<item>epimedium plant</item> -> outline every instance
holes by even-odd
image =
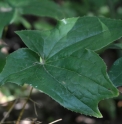
[[[118,96],[119,93],[117,89],[112,83],[106,71],[106,65],[96,52],[100,50],[112,43],[116,40],[122,36],[122,20],[114,20],[105,18],[91,17],[81,17],[77,18],[72,18],[64,19],[58,22],[57,26],[53,29],[49,31],[25,30],[16,32],[28,48],[23,48],[16,51],[11,54],[7,57],[6,64],[0,76],[0,82],[2,86],[7,82],[15,83],[22,86],[25,83],[30,85],[45,93],[51,97],[63,106],[70,110],[81,113],[87,115],[98,117],[102,117],[102,116],[98,109],[98,102],[104,99]]]
[[[26,29],[31,28],[31,24],[25,19],[23,15],[32,15],[40,17],[49,17],[54,19],[58,19],[63,17],[64,14],[60,6],[52,1],[48,0],[43,1],[43,0],[26,0],[17,1],[19,0],[1,0],[0,3],[0,39],[2,38],[3,32],[5,28],[6,25],[13,23],[22,23]],[[0,43],[0,72],[1,72],[3,67],[5,63],[5,55],[2,53],[1,52],[2,45]],[[4,31],[7,31],[7,27],[6,30]]]
[[[111,44],[122,36],[122,21],[105,18],[97,17],[76,17],[74,18],[70,18],[59,20],[57,25],[54,29],[46,31],[28,30],[16,31],[16,33],[22,40],[28,48],[22,48],[12,53],[8,56],[6,60],[6,64],[3,70],[0,75],[0,85],[3,85],[7,82],[15,83],[21,86],[26,83],[50,96],[60,104],[66,108],[70,110],[84,114],[96,117],[102,117],[102,116],[98,108],[98,104],[101,100],[115,97],[119,95],[117,88],[119,86],[121,86],[121,74],[118,70],[121,65],[121,58],[114,64],[108,75],[106,71],[106,66],[104,62],[100,57],[98,53],[107,46]],[[0,25],[0,34],[1,36],[4,26],[6,25],[14,19],[15,19],[15,15],[32,14],[39,16],[48,16],[56,18],[60,15],[60,11],[55,11],[60,9],[52,2],[47,0],[39,2],[38,0],[27,0],[26,2],[23,0],[19,1],[13,0],[6,0],[3,4],[9,8],[7,12],[1,12],[0,19],[2,25]],[[2,22],[3,16],[5,21]],[[48,6],[48,12],[46,9]],[[39,7],[41,4],[42,8]]]

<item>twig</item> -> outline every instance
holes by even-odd
[[[26,100],[26,102],[24,104],[22,109],[16,122],[16,124],[19,124],[20,121],[24,112],[25,107],[31,95],[33,88],[33,86],[30,91],[30,93]]]
[[[63,119],[59,119],[57,120],[56,120],[48,124],[53,124],[62,120]]]
[[[18,100],[17,98],[11,107],[5,115],[3,119],[0,121],[0,124],[2,124],[8,116],[13,109],[15,105]]]
[[[29,99],[29,100],[39,107],[41,107],[41,105],[30,98]]]
[[[34,107],[34,110],[37,117],[38,115],[36,108],[36,105],[37,104],[33,103]]]
[[[41,105],[30,98],[29,99],[29,100],[39,107],[41,107]],[[21,98],[19,99],[28,99],[25,97]]]

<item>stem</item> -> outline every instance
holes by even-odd
[[[33,86],[30,91],[30,93],[26,100],[26,102],[25,102],[21,111],[17,120],[16,124],[19,124],[20,121],[24,112],[25,108],[25,107],[27,103],[30,98],[33,88]]]
[[[5,116],[0,122],[0,124],[2,124],[8,116],[13,109],[18,99],[16,100],[15,101],[11,107],[5,115]]]
[[[59,119],[57,120],[56,120],[48,124],[53,124],[62,120],[63,119]]]

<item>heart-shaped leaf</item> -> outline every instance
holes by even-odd
[[[122,36],[121,27],[122,29],[122,21],[93,17],[85,17],[81,18],[73,18],[61,20],[54,30],[42,32],[38,31],[21,31],[17,32],[17,33],[28,47],[28,48],[19,50],[15,52],[8,56],[5,67],[3,71],[0,76],[0,80],[1,84],[3,84],[8,81],[21,85],[24,83],[27,83],[49,95],[63,106],[73,111],[97,117],[102,117],[99,111],[97,106],[99,101],[106,98],[110,98],[118,95],[118,91],[112,84],[107,75],[106,71],[106,67],[102,59],[93,51],[99,50],[108,45],[114,41]]]

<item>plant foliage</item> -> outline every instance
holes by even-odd
[[[105,18],[89,17],[84,17],[80,18],[74,18],[64,19],[60,21],[55,28],[49,31],[43,31],[45,32],[37,31],[31,31],[27,30],[23,31],[18,31],[16,32],[24,42],[28,48],[20,49],[11,54],[7,57],[6,64],[0,76],[0,80],[1,86],[7,82],[15,83],[19,85],[26,83],[42,91],[51,97],[63,106],[73,111],[97,117],[102,117],[102,116],[98,109],[98,102],[104,99],[113,97],[118,96],[118,91],[112,83],[109,78],[106,71],[106,67],[103,61],[96,52],[109,45],[122,36],[122,21],[118,20],[114,20]]]
[[[19,21],[23,23],[23,19],[26,24],[27,23],[26,25],[29,25],[28,22],[25,20],[23,18],[22,15],[33,15],[38,16],[51,17],[57,19],[62,18],[63,16],[62,10],[61,10],[60,6],[59,6],[55,3],[49,0],[18,0],[20,1],[16,0],[8,0],[4,1],[0,1],[0,4],[3,6],[0,6],[0,37],[2,36],[2,32],[5,26],[11,22],[16,21],[14,22]],[[28,27],[30,26],[26,26]]]
[[[114,63],[112,67],[109,72],[110,79],[112,80],[113,84],[117,87],[122,86],[122,57],[118,59],[114,62]]]

